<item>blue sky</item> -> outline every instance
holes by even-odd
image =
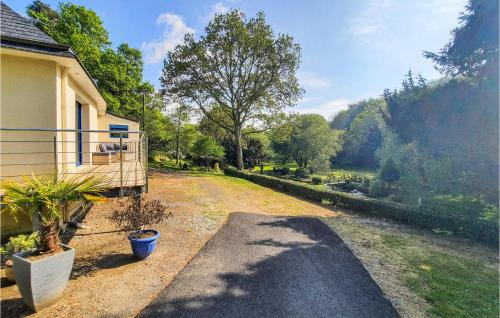
[[[124,0],[73,0],[77,4],[81,4],[96,11],[103,21],[115,46],[122,42],[128,42],[131,46],[142,49],[146,61],[144,77],[158,87],[158,80],[162,66],[162,60],[166,52],[180,42],[185,32],[194,32],[198,37],[202,34],[207,23],[216,12],[224,12],[232,8],[242,9],[250,17],[263,10],[275,32],[290,34],[302,47],[302,63],[297,76],[307,92],[294,110],[304,113],[319,113],[328,118],[351,103],[364,98],[380,96],[384,88],[395,88],[399,86],[406,72],[411,69],[429,79],[439,78],[431,62],[421,57],[424,50],[437,51],[449,40],[451,29],[457,25],[457,17],[466,4],[466,0],[362,0],[350,1],[318,0],[237,0],[215,1],[163,0],[134,1]],[[30,0],[5,0],[13,9],[23,14]],[[58,1],[44,0],[55,8]]]

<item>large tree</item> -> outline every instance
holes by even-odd
[[[487,78],[498,79],[499,57],[499,0],[470,0],[466,7],[466,11],[462,13],[459,19],[460,25],[452,31],[452,39],[437,53],[425,52],[424,56],[431,59],[436,63],[439,70],[448,75],[463,75],[478,78]]]
[[[337,152],[341,149],[341,132],[331,129],[325,118],[320,115],[314,114],[306,114],[297,116],[292,124],[292,128],[289,136],[282,141],[283,146],[274,150],[287,152],[289,154],[281,154],[284,156],[288,155],[295,161],[300,168],[316,170],[324,170],[328,168],[330,157],[335,156]]]
[[[173,137],[173,144],[171,148],[173,148],[173,154],[176,160],[176,164],[180,164],[181,160],[189,153],[193,145],[200,134],[198,128],[190,122],[190,113],[189,108],[181,104],[175,104],[170,107],[167,116],[172,123],[171,130]]]
[[[242,139],[244,135],[269,130],[284,108],[295,103],[302,93],[295,74],[300,62],[301,47],[293,41],[292,37],[280,34],[276,36],[261,11],[255,18],[247,19],[243,12],[236,10],[224,14],[215,16],[206,28],[206,33],[197,41],[192,34],[186,35],[184,42],[168,53],[164,63],[163,73],[160,79],[164,93],[175,101],[192,105],[202,112],[207,118],[215,122],[234,136],[238,170],[243,168]],[[230,118],[230,123],[220,122],[211,117],[210,109],[216,105]],[[257,127],[243,131],[246,126]]]
[[[112,48],[108,33],[102,20],[93,10],[67,2],[60,3],[56,11],[41,1],[37,0],[27,7],[27,13],[40,28],[60,43],[70,45],[101,90],[108,105],[108,111],[135,120],[142,120],[142,96],[144,91],[151,92],[154,88],[148,83],[144,83],[142,78],[143,72],[143,63],[141,51],[131,47],[126,43],[119,44],[116,50]]]
[[[376,149],[381,145],[386,124],[384,119],[388,116],[387,109],[384,99],[370,99],[363,100],[355,104],[350,105],[348,110],[340,112],[333,119],[329,126],[336,129],[345,130],[342,150],[335,159],[335,162],[345,165],[351,165],[361,167],[372,167],[376,165],[376,161],[374,155]]]

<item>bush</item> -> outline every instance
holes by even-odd
[[[323,184],[324,180],[324,178],[322,177],[314,176],[316,177],[312,177],[311,180],[312,184],[319,185],[319,184]]]
[[[305,178],[309,177],[309,171],[307,169],[303,168],[297,168],[294,173],[295,177],[298,178]]]
[[[400,175],[395,163],[393,159],[389,157],[389,159],[385,161],[381,168],[380,173],[380,179],[383,181],[394,181],[399,179]]]
[[[276,175],[280,175],[284,176],[290,174],[290,169],[287,167],[283,167],[279,168],[273,167],[273,173]]]
[[[36,248],[39,241],[39,232],[33,232],[32,234],[28,235],[23,234],[16,236],[10,237],[8,241],[4,246],[0,247],[0,255],[2,255],[2,259],[5,260],[11,259],[12,255],[24,251],[30,250]]]
[[[289,180],[284,180],[279,178],[257,174],[250,174],[231,168],[226,168],[224,171],[226,175],[245,179],[256,183],[265,186],[318,203],[326,202],[330,202],[333,206],[395,219],[402,222],[419,226],[431,229],[438,228],[448,230],[460,235],[489,243],[497,246],[499,237],[499,232],[497,223],[480,218],[471,219],[465,216],[455,215],[442,215],[438,211],[421,208],[413,208],[402,204],[367,198],[360,198],[347,193],[322,189],[300,182]]]
[[[142,194],[131,191],[126,193],[127,197],[126,201],[113,211],[109,219],[118,225],[119,228],[126,231],[131,230],[137,231],[140,230],[144,230],[145,226],[159,223],[171,216],[171,212],[168,212],[166,207],[158,200],[146,201]]]
[[[389,193],[388,189],[385,183],[385,182],[379,180],[375,180],[370,183],[369,190],[369,196],[374,198],[387,196]]]

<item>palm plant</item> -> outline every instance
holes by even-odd
[[[25,179],[23,183],[13,182],[4,182],[2,185],[4,192],[3,202],[11,213],[15,216],[20,213],[28,214],[31,217],[36,216],[40,222],[40,240],[38,246],[38,252],[56,252],[59,248],[59,221],[62,216],[62,208],[65,203],[72,202],[97,202],[103,199],[100,193],[108,189],[108,184],[107,179],[103,176],[97,176],[91,175],[84,177],[76,177],[70,178],[66,176],[53,175],[42,177],[33,175],[32,177]]]

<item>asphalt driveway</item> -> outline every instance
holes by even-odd
[[[233,213],[223,227],[167,288],[140,313],[138,317],[398,317],[397,312],[383,296],[381,291],[358,260],[331,229],[319,220],[311,217],[275,217],[257,214],[243,213]]]

